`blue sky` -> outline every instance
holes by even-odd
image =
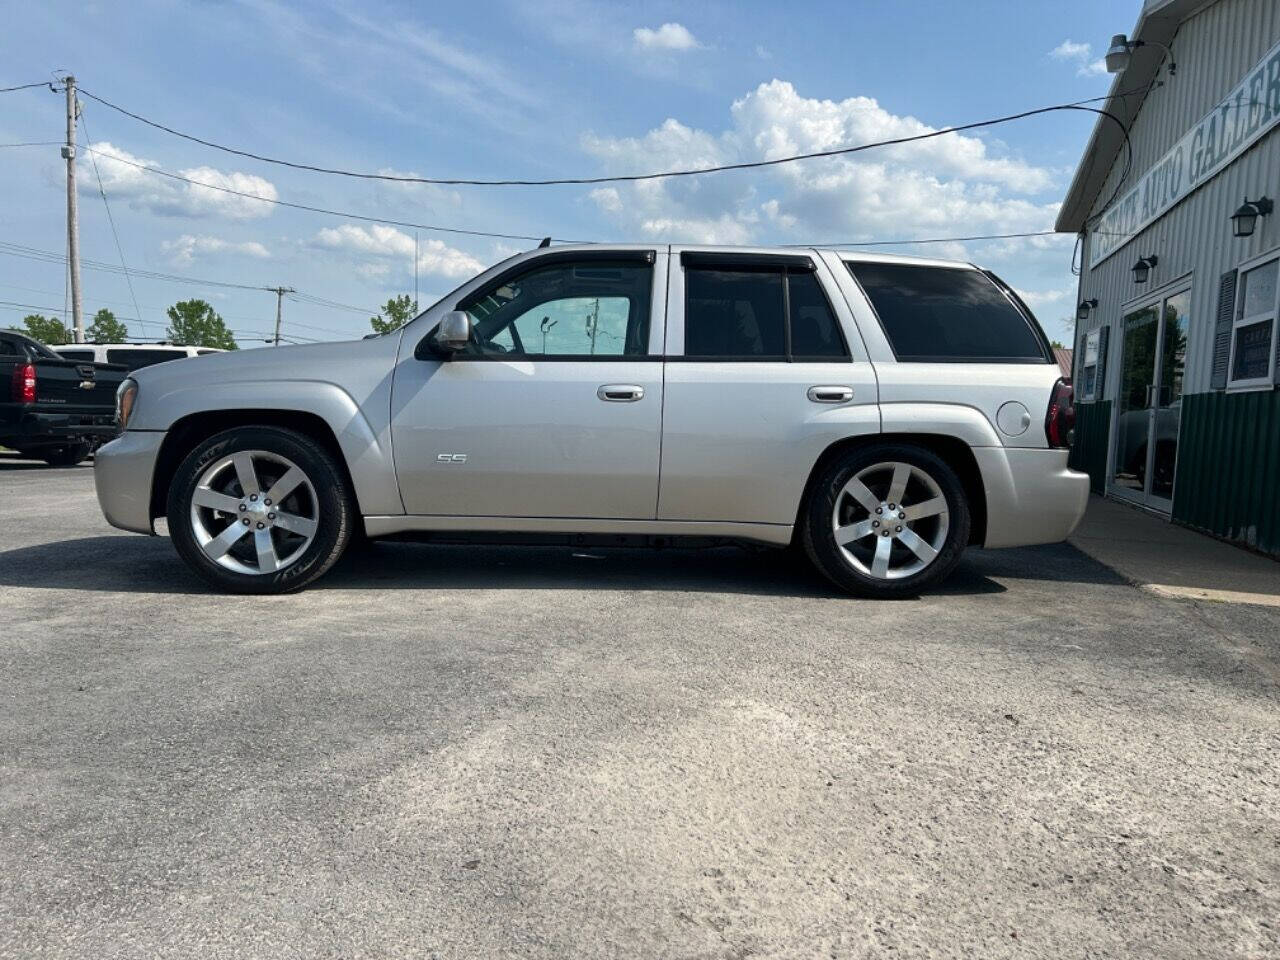
[[[265,0],[183,3],[132,0],[127,4],[21,4],[7,12],[1,86],[37,81],[69,69],[87,91],[197,136],[259,153],[347,169],[486,178],[597,175],[764,158],[883,138],[1106,93],[1111,78],[1096,63],[1111,34],[1131,30],[1140,3],[1089,2],[598,3],[575,0],[484,3],[335,2],[292,5]],[[391,294],[413,291],[413,231],[296,211],[189,187],[112,160],[112,156],[263,196],[395,219],[498,232],[599,240],[794,243],[951,236],[1049,229],[1092,125],[1091,116],[1054,114],[988,130],[844,158],[640,185],[526,188],[399,186],[295,171],[230,155],[177,139],[86,101],[80,142],[93,143],[128,267],[252,285],[290,285],[307,294],[372,311]],[[135,278],[139,323],[123,276],[88,268],[82,273],[86,313],[107,305],[137,334],[162,335],[164,306],[194,295],[210,300],[246,342],[272,329],[276,297],[268,293]],[[65,186],[57,146],[0,149],[0,240],[46,251],[65,249]],[[899,249],[974,260],[997,271],[1026,295],[1050,334],[1062,338],[1074,304],[1070,236]],[[419,231],[419,283],[424,306],[486,265],[530,244]],[[58,140],[64,128],[62,99],[40,89],[0,95],[0,143]],[[0,253],[0,300],[62,309],[64,266]],[[82,257],[116,264],[117,254],[88,153],[79,165]],[[366,314],[286,300],[285,333],[329,340],[368,332]],[[18,322],[25,309],[0,305],[0,324]]]

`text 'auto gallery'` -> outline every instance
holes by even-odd
[[[1271,0],[1147,0],[1132,34],[1113,37],[1107,60],[1116,76],[1105,109],[1116,118],[1100,116],[1058,217],[1057,230],[1081,235],[1074,377],[1078,415],[1072,465],[1090,473],[1095,490],[1168,515],[1172,520],[1280,556],[1280,332],[1277,328],[1280,262],[1280,216],[1273,203],[1280,190],[1280,5]]]

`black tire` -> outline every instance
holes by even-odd
[[[218,434],[199,444],[179,465],[168,491],[167,514],[170,537],[179,555],[193,570],[214,587],[225,592],[248,594],[279,594],[299,590],[326,573],[340,557],[359,522],[353,494],[339,465],[323,446],[304,434],[281,427],[237,427]],[[306,475],[315,492],[316,529],[312,540],[298,558],[274,573],[242,573],[230,570],[209,558],[199,544],[191,522],[192,498],[203,472],[221,458],[240,451],[262,451],[284,457],[298,466]]]
[[[916,596],[940,582],[952,572],[968,542],[971,522],[969,506],[963,485],[952,466],[930,450],[910,444],[878,443],[854,449],[836,458],[817,476],[808,496],[801,525],[801,538],[805,551],[813,564],[828,580],[849,593],[872,598],[890,599]],[[838,500],[847,483],[862,471],[883,463],[905,463],[927,474],[940,490],[948,508],[945,535],[940,527],[934,527],[942,541],[935,557],[917,572],[895,579],[878,578],[853,566],[836,540],[834,517]],[[910,525],[891,517],[888,522],[899,528]],[[896,545],[892,548],[900,554],[907,549],[905,545]],[[912,484],[921,483],[913,475]],[[867,520],[876,519],[868,511]]]
[[[43,449],[36,454],[49,465],[56,467],[69,467],[77,465],[85,459],[91,452],[91,446],[87,443],[76,443],[67,445]]]

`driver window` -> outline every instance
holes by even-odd
[[[459,305],[473,319],[473,339],[461,355],[498,357],[509,356],[540,357],[642,356],[648,353],[652,266],[645,264],[592,260],[541,267],[471,297]]]

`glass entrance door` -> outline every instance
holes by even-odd
[[[1120,382],[1119,386],[1111,492],[1164,511],[1171,509],[1181,407],[1190,289],[1184,289],[1143,306],[1124,316]]]

